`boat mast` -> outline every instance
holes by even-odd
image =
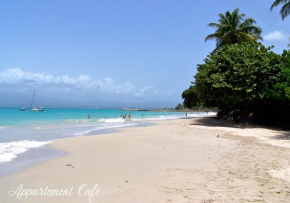
[[[35,88],[34,91],[33,96],[31,104],[31,108],[34,108],[35,100]]]

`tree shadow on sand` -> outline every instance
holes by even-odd
[[[226,127],[233,128],[246,129],[263,128],[276,131],[277,133],[277,135],[269,139],[284,140],[290,140],[290,131],[282,130],[282,129],[275,126],[270,126],[254,124],[243,122],[236,122],[238,123],[227,121],[221,120],[216,117],[196,118],[192,118],[188,117],[190,118],[183,118],[186,119],[191,119],[192,121],[193,122],[189,125],[195,126],[193,125],[199,125],[211,127]]]
[[[276,136],[271,138],[271,139],[280,140],[290,140],[290,131],[284,131],[280,132],[282,134],[277,135]]]
[[[192,118],[188,117],[183,119],[191,119],[193,122],[189,125],[199,125],[211,127],[221,127],[238,128],[242,129],[249,128],[253,128],[262,127],[260,126],[251,124],[243,122],[234,122],[226,121],[216,118],[218,117],[212,116],[214,117],[196,118]]]

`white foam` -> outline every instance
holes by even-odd
[[[111,124],[98,126],[92,129],[88,130],[84,132],[78,132],[74,134],[79,136],[81,135],[85,135],[91,132],[95,131],[108,129],[117,128],[129,127],[137,125],[137,123],[133,123],[119,124],[115,123],[117,124],[109,125]]]
[[[132,118],[132,121],[154,121],[165,120],[176,119],[184,117],[182,116],[159,116],[157,117],[141,118]]]
[[[10,161],[17,157],[17,155],[25,152],[29,149],[33,148],[37,148],[44,145],[45,145],[51,142],[30,141],[25,140],[23,141],[16,141],[5,143],[0,143],[0,163]]]
[[[215,112],[210,112],[206,113],[202,113],[194,114],[195,113],[191,114],[189,112],[188,117],[198,117],[196,118],[202,117],[215,116],[218,114]]]
[[[116,118],[114,119],[102,119],[98,120],[99,122],[112,123],[124,123],[125,121],[125,119],[121,118]]]
[[[185,113],[183,114],[185,115],[176,115],[160,116],[156,117],[142,118],[138,118],[136,119],[134,118],[131,120],[136,121],[154,121],[169,120],[182,118],[186,118]],[[209,112],[207,113],[189,113],[188,112],[187,117],[197,117],[195,118],[203,117],[214,116],[218,114],[214,112]]]

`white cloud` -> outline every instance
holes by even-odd
[[[154,86],[146,86],[144,87],[138,90],[140,91],[136,92],[136,96],[139,97],[141,97],[147,93],[150,92],[153,94],[155,94],[156,90],[154,90]]]
[[[171,96],[167,93],[163,93],[158,90],[152,85],[145,86],[139,88],[132,84],[128,82],[121,84],[116,84],[112,78],[107,77],[103,80],[96,80],[87,75],[81,75],[77,77],[71,77],[68,75],[60,76],[56,76],[49,74],[41,73],[37,73],[25,71],[19,68],[14,68],[10,69],[7,69],[0,73],[0,84],[6,84],[12,86],[18,85],[20,87],[24,86],[33,87],[42,85],[42,88],[49,88],[53,90],[53,91],[57,90],[72,91],[76,90],[77,91],[81,90],[86,91],[100,92],[106,94],[118,94],[129,95],[137,97],[153,96],[157,95],[164,96]]]
[[[271,32],[267,34],[263,37],[265,39],[263,40],[270,41],[287,41],[289,37],[289,35],[284,33],[280,31],[275,31]]]

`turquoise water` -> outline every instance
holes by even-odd
[[[45,145],[53,140],[76,136],[82,136],[90,134],[95,134],[112,129],[135,126],[140,122],[145,123],[149,121],[160,120],[164,120],[184,117],[186,113],[172,112],[160,112],[138,111],[134,111],[130,112],[126,111],[107,109],[66,109],[48,108],[43,112],[22,111],[18,108],[0,108],[0,163],[11,161],[17,157],[20,154],[32,148],[36,148]],[[121,115],[132,113],[132,119],[125,119],[121,118]],[[92,119],[87,119],[89,114]]]
[[[61,122],[81,122],[85,120],[85,122],[96,122],[105,117],[107,119],[113,119],[120,118],[121,115],[131,113],[133,118],[139,119],[144,118],[157,118],[161,116],[181,116],[185,113],[171,112],[161,112],[137,111],[139,112],[134,111],[130,112],[126,111],[111,109],[65,109],[51,108],[47,108],[45,112],[33,112],[28,110],[26,111],[22,111],[18,108],[0,108],[0,126],[12,126],[35,125],[42,125]],[[87,117],[89,115],[91,116],[91,120],[88,120]]]

